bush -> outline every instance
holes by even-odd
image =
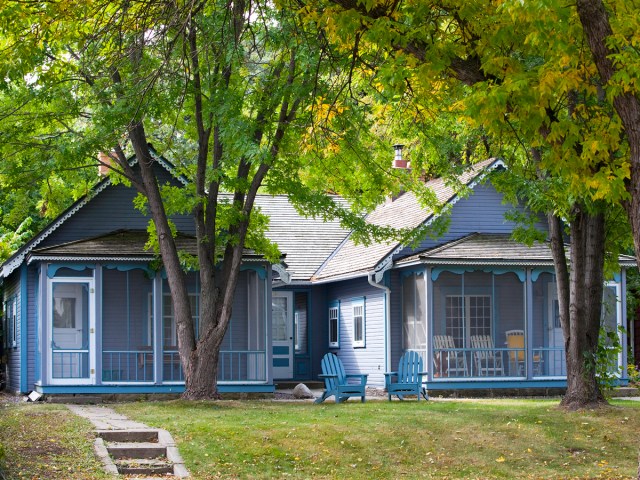
[[[627,367],[628,374],[629,380],[631,384],[637,387],[640,387],[640,372],[633,363],[629,363]]]

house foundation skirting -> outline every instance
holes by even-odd
[[[79,386],[75,385],[63,386],[36,386],[34,390],[39,393],[47,395],[52,394],[64,395],[87,394],[97,395],[108,394],[138,395],[143,394],[180,394],[184,392],[185,386],[181,384],[179,385],[109,385]],[[223,394],[275,393],[275,389],[274,385],[268,385],[264,384],[256,385],[222,384],[218,386],[218,391]]]

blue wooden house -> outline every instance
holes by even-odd
[[[271,218],[269,235],[285,256],[283,264],[271,265],[260,256],[246,252],[234,301],[232,320],[221,350],[218,383],[221,392],[272,392],[278,380],[308,380],[318,378],[321,357],[330,350],[341,358],[348,373],[368,373],[370,386],[384,387],[384,375],[407,349],[419,352],[427,364],[429,389],[502,388],[563,386],[565,372],[562,334],[558,322],[553,267],[549,249],[544,244],[530,248],[509,239],[514,225],[504,219],[508,207],[490,183],[480,182],[487,172],[503,167],[499,160],[490,160],[477,165],[460,178],[473,192],[463,198],[440,179],[427,184],[450,210],[450,227],[439,240],[426,239],[414,249],[391,241],[358,246],[338,223],[300,216],[285,196],[259,195],[255,204]],[[86,198],[82,198],[2,264],[7,390],[24,393],[34,390],[47,394],[182,392],[184,386],[169,291],[162,270],[154,269],[154,253],[145,249],[147,218],[133,207],[134,189],[104,178]],[[378,207],[366,220],[381,225],[416,228],[434,221],[436,217],[408,192]],[[634,258],[621,257],[619,274],[606,290],[606,325],[625,325],[625,268],[635,266]],[[179,230],[178,243],[182,250],[195,251],[193,219],[186,215],[172,218]],[[158,173],[163,183],[184,184],[168,162],[156,155]],[[188,276],[196,324],[199,301],[198,275]],[[626,350],[618,361],[626,366]]]

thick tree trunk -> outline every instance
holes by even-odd
[[[560,318],[564,336],[567,371],[567,391],[561,403],[564,408],[573,409],[598,407],[606,403],[595,376],[594,355],[597,350],[602,306],[605,226],[604,213],[591,214],[581,205],[575,205],[570,226],[571,243],[570,248],[570,261],[568,266],[564,252],[560,222],[555,216],[549,215],[549,223],[554,261],[556,272],[560,310]]]
[[[196,348],[195,337],[195,326],[192,319],[190,302],[186,285],[186,280],[170,228],[167,216],[153,169],[154,161],[149,150],[143,126],[140,123],[131,127],[129,137],[139,162],[144,193],[147,198],[150,213],[155,226],[164,267],[171,294],[178,341],[178,348],[185,378],[185,392],[189,398],[213,398],[216,394],[216,376],[207,376],[206,370],[211,359],[201,353],[206,350]],[[191,393],[193,390],[199,394]]]
[[[637,95],[632,92],[620,92],[613,99],[613,105],[622,122],[629,145],[630,153],[630,178],[625,185],[631,199],[623,203],[629,219],[634,240],[636,258],[640,265],[640,100]],[[577,0],[576,5],[581,23],[596,65],[605,89],[609,88],[608,84],[617,70],[610,56],[617,53],[607,45],[607,40],[613,33],[606,8],[602,0]]]
[[[208,336],[205,340],[198,342],[196,349],[192,351],[189,367],[184,369],[185,379],[189,379],[188,385],[185,380],[185,390],[181,397],[190,400],[217,399],[219,396],[217,385],[218,371],[218,366],[220,347],[223,337]]]

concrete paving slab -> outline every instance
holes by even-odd
[[[134,431],[141,430],[158,430],[158,443],[153,445],[158,445],[166,448],[166,453],[168,458],[172,463],[174,468],[173,473],[174,478],[186,478],[190,476],[179,453],[174,440],[168,431],[160,429],[152,429],[143,423],[130,420],[126,416],[117,413],[111,408],[100,406],[95,406],[68,404],[67,408],[75,414],[92,422],[97,431],[102,430]],[[103,463],[107,472],[113,474],[115,469],[117,474],[117,469],[112,459],[107,450],[107,446],[102,438],[98,437],[94,444],[94,448],[98,457]],[[148,477],[151,478],[161,478],[159,477]]]

